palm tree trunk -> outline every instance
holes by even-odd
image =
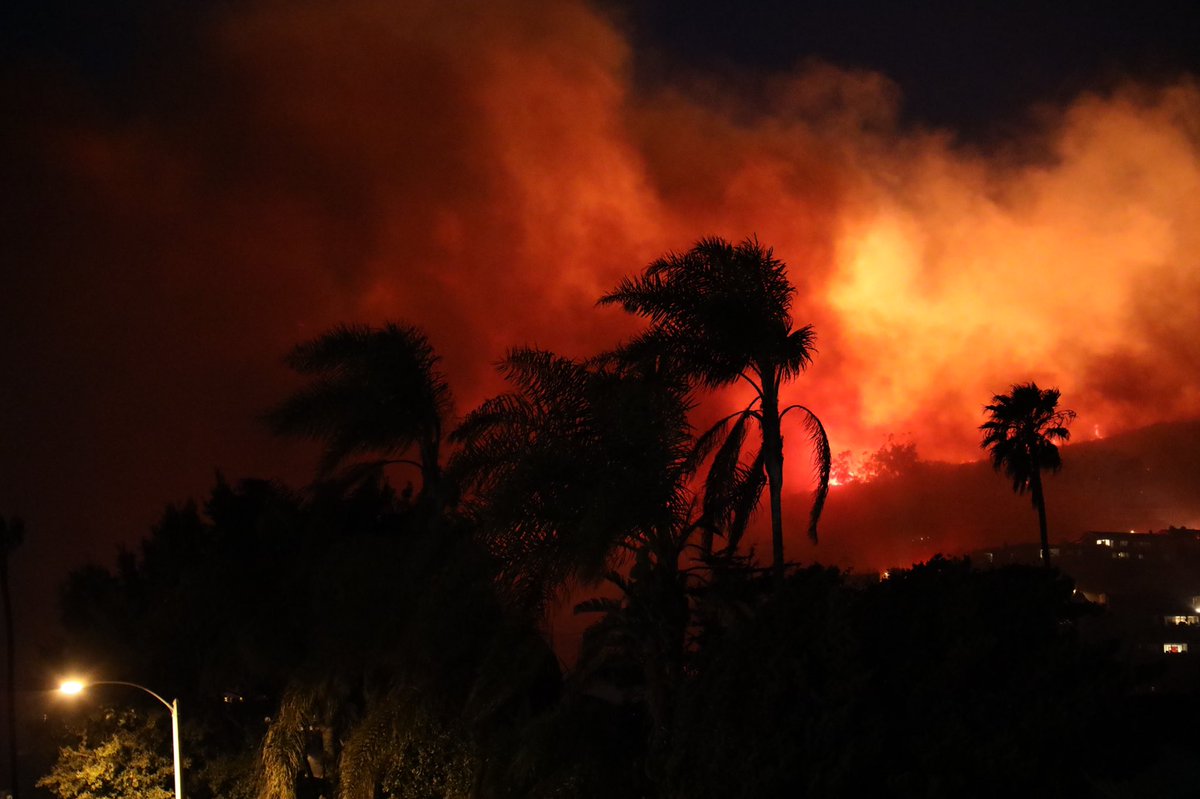
[[[1048,537],[1048,529],[1043,490],[1040,474],[1040,468],[1035,467],[1030,480],[1033,503],[1038,513],[1042,563],[1045,567],[1050,567],[1050,553]]]
[[[418,443],[418,447],[421,466],[422,482],[421,495],[424,500],[436,502],[439,492],[441,477],[439,458],[439,440],[431,437],[422,440]]]
[[[774,373],[762,374],[763,392],[761,405],[764,466],[767,476],[770,502],[773,558],[772,567],[774,581],[777,588],[782,586],[785,575],[785,563],[782,510],[783,464],[784,459],[777,390],[774,385]]]

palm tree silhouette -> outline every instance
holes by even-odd
[[[1076,416],[1074,411],[1057,409],[1060,393],[1057,389],[1040,389],[1035,382],[1012,385],[1010,393],[993,395],[991,404],[984,407],[990,419],[980,426],[984,434],[980,447],[989,450],[992,463],[997,471],[1003,470],[1012,480],[1014,493],[1022,494],[1029,489],[1033,505],[1038,514],[1042,563],[1047,566],[1051,565],[1044,495],[1041,474],[1042,470],[1057,471],[1062,467],[1060,452],[1054,441],[1066,442],[1071,437],[1067,426]]]
[[[438,366],[439,359],[425,335],[414,326],[389,323],[381,328],[343,325],[296,347],[286,356],[286,363],[297,372],[313,380],[266,415],[275,433],[317,440],[326,445],[318,470],[325,477],[355,456],[374,454],[381,457],[358,465],[359,470],[378,469],[387,464],[403,463],[420,469],[422,480],[421,497],[431,500],[437,493],[442,475],[439,456],[444,427],[452,409],[452,394]],[[401,457],[415,448],[417,460]]]
[[[17,750],[15,670],[15,640],[9,576],[10,556],[23,541],[24,531],[23,521],[17,516],[7,520],[0,516],[0,594],[4,607],[4,623],[6,646],[6,691],[8,710],[8,736],[9,740],[10,776],[13,797],[17,797],[20,788],[19,781]]]
[[[621,599],[595,599],[578,604],[576,611],[605,614],[586,636],[602,650],[617,646],[642,670],[652,751],[661,751],[670,733],[675,691],[682,683],[689,615],[688,586],[693,576],[679,565],[685,546],[701,526],[690,484],[697,462],[688,414],[690,403],[687,379],[658,362],[620,359],[608,353],[582,362],[534,348],[512,350],[501,367],[515,390],[489,400],[467,416],[452,438],[462,444],[450,465],[457,482],[466,489],[464,507],[502,565],[502,582],[520,604],[539,611],[567,584],[596,584],[602,577],[621,592]],[[711,499],[712,516],[733,515]],[[617,571],[622,562],[629,565],[628,575]]]
[[[755,459],[765,474],[770,496],[774,576],[781,585],[785,567],[782,518],[783,455],[782,417],[792,409],[800,413],[814,446],[817,481],[808,530],[811,540],[817,541],[817,524],[827,495],[831,458],[828,439],[818,417],[804,406],[796,405],[780,410],[780,391],[783,383],[798,376],[812,363],[814,332],[810,324],[794,330],[791,310],[794,288],[786,276],[786,265],[753,237],[735,245],[717,237],[701,239],[691,250],[681,254],[671,253],[651,263],[640,277],[623,279],[616,289],[600,299],[600,304],[616,304],[649,320],[650,327],[624,347],[628,357],[670,358],[697,383],[711,389],[743,381],[753,387],[756,397],[748,407],[719,424],[715,432],[724,433],[732,419],[755,420],[762,437],[761,451]],[[730,432],[740,436],[742,428],[735,421]]]
[[[463,505],[503,564],[510,582],[528,604],[539,605],[568,580],[594,583],[612,569],[620,554],[649,548],[658,562],[673,565],[692,528],[684,529],[690,506],[687,482],[691,441],[685,383],[646,364],[620,364],[610,357],[579,361],[530,347],[511,351],[500,368],[516,390],[488,400],[468,415],[452,437],[462,446],[450,464],[457,482],[467,491]]]

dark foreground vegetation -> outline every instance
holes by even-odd
[[[62,594],[67,639],[55,666],[144,684],[181,702],[186,794],[194,799],[437,797],[1136,796],[1159,779],[1172,716],[1138,694],[1103,642],[1084,634],[1092,608],[1055,569],[1018,567],[976,572],[966,562],[937,559],[879,582],[786,561],[782,528],[784,417],[794,412],[808,435],[817,481],[808,533],[815,539],[830,468],[828,438],[815,412],[782,397],[814,355],[812,328],[793,326],[785,266],[753,239],[735,246],[714,238],[659,261],[603,299],[647,319],[646,331],[614,352],[577,360],[530,348],[513,350],[501,364],[511,388],[454,422],[451,391],[422,332],[411,326],[344,327],[295,348],[287,362],[309,382],[267,416],[278,433],[313,438],[324,447],[318,479],[301,491],[263,480],[218,481],[204,502],[171,507],[137,551],[123,553],[114,571],[93,566],[72,574]],[[85,704],[55,706],[31,732],[27,748],[42,789],[66,798],[170,796],[162,709],[96,687]],[[710,389],[742,381],[753,387],[754,400],[705,431],[692,429],[690,412]],[[590,622],[576,653],[553,645],[546,618],[567,597]],[[766,496],[773,550],[764,564],[742,543],[747,524]],[[1024,474],[1053,465],[1035,458]]]
[[[494,560],[459,529],[432,534],[414,525],[414,501],[368,483],[348,495],[300,497],[268,483],[251,481],[234,486],[219,482],[202,509],[191,505],[169,511],[137,556],[126,556],[115,574],[93,568],[76,574],[64,593],[73,654],[99,674],[124,674],[178,696],[186,718],[187,788],[190,797],[313,796],[647,796],[714,797],[895,795],[900,796],[1090,796],[1153,766],[1163,719],[1128,692],[1124,674],[1100,647],[1081,640],[1078,624],[1091,607],[1074,599],[1070,582],[1053,570],[1018,566],[979,572],[963,561],[937,560],[865,586],[821,566],[791,570],[781,591],[762,571],[734,562],[712,570],[679,600],[691,623],[677,653],[664,651],[672,593],[633,563],[625,599],[614,603],[584,638],[579,664],[564,671],[530,616],[514,610],[494,590]],[[132,738],[126,755],[98,749],[96,755],[136,769],[136,752],[159,752],[158,770],[169,764],[169,731],[111,713],[85,722],[93,746],[119,734]],[[1125,724],[1122,715],[1149,712],[1142,725]],[[128,708],[131,696],[108,697]],[[58,767],[79,770],[78,758]]]

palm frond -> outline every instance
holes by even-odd
[[[439,360],[425,335],[415,326],[388,324],[381,328],[342,325],[312,340],[297,345],[284,360],[294,371],[313,379],[264,416],[276,434],[316,440],[324,445],[318,473],[327,475],[352,457],[372,453],[388,457],[419,446],[424,460],[435,460],[443,426],[452,412],[453,396],[438,366]],[[426,479],[433,478],[437,463],[425,463]]]
[[[510,590],[536,604],[570,581],[593,583],[620,561],[626,548],[663,529],[681,529],[675,521],[689,507],[684,468],[690,442],[686,390],[669,371],[647,364],[628,364],[610,359],[576,361],[531,347],[512,350],[499,367],[515,390],[486,402],[467,416],[451,437],[461,445],[449,468],[467,491],[464,507],[503,566]]]
[[[790,312],[794,289],[787,278],[786,265],[754,237],[735,245],[718,237],[703,238],[685,253],[671,253],[651,263],[641,276],[623,279],[614,290],[600,299],[600,304],[619,304],[628,312],[647,318],[650,328],[625,347],[630,353],[674,352],[697,382],[712,388],[728,384],[757,363],[782,360],[791,375],[803,369],[811,358],[811,327],[793,333]]]
[[[695,472],[713,453],[717,449],[721,447],[728,437],[730,426],[735,420],[744,421],[745,411],[739,411],[721,418],[696,438],[684,464],[684,468],[690,473]]]
[[[980,446],[988,452],[994,468],[1011,478],[1014,492],[1023,493],[1029,489],[1035,470],[1056,471],[1061,468],[1061,456],[1054,441],[1067,442],[1070,437],[1068,426],[1076,416],[1075,411],[1057,408],[1061,393],[1056,389],[1040,389],[1035,382],[1012,385],[1010,393],[994,395],[990,404],[983,407],[989,418],[979,427],[983,434]]]
[[[749,465],[740,470],[734,488],[728,495],[726,514],[726,540],[725,555],[734,555],[753,515],[760,503],[762,494],[767,482],[764,451],[760,448],[751,460]]]
[[[806,370],[811,364],[816,351],[815,346],[815,331],[811,325],[806,325],[800,329],[794,330],[787,334],[777,360],[778,370],[783,379],[793,379]]]
[[[784,415],[793,409],[801,412],[803,423],[813,448],[813,464],[816,481],[810,513],[808,534],[813,543],[817,543],[818,537],[817,526],[827,498],[832,465],[832,454],[828,436],[820,419],[809,409],[800,405],[793,405],[784,411]]]
[[[576,604],[574,608],[574,614],[578,615],[592,613],[606,613],[615,612],[620,609],[622,603],[618,599],[599,597],[584,600]]]

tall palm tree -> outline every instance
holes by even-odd
[[[983,408],[990,418],[979,427],[983,432],[981,447],[988,450],[996,471],[1003,470],[1012,480],[1014,493],[1023,494],[1027,489],[1038,514],[1042,563],[1047,566],[1051,565],[1044,495],[1041,475],[1042,471],[1057,472],[1063,464],[1056,442],[1066,442],[1071,437],[1067,426],[1076,416],[1074,411],[1057,409],[1061,393],[1056,389],[1040,389],[1035,382],[1012,385],[1010,393],[993,395],[992,403]]]
[[[325,477],[355,456],[374,454],[379,458],[364,465],[377,468],[390,463],[404,463],[421,470],[423,498],[434,499],[441,483],[440,450],[444,429],[452,409],[452,393],[438,366],[439,359],[425,335],[415,326],[388,323],[381,328],[344,324],[314,339],[297,345],[286,357],[286,363],[297,372],[311,378],[311,382],[268,413],[267,419],[276,433],[318,440],[326,445],[318,470]],[[416,460],[403,456],[415,450]]]
[[[755,401],[734,417],[754,420],[761,433],[760,467],[765,474],[770,497],[774,575],[778,585],[782,583],[785,566],[782,517],[782,500],[784,455],[781,419],[792,409],[800,413],[814,446],[817,481],[808,529],[811,540],[817,541],[817,524],[827,495],[831,458],[828,439],[818,417],[803,405],[780,409],[782,384],[797,377],[811,364],[814,351],[814,332],[810,324],[794,329],[791,311],[794,288],[787,277],[785,264],[753,237],[735,245],[713,236],[702,240],[683,254],[671,253],[649,264],[642,276],[625,279],[599,303],[620,305],[627,311],[649,319],[650,327],[627,345],[624,351],[632,358],[647,356],[674,360],[694,381],[710,389],[744,381],[754,389]]]
[[[6,693],[8,709],[7,725],[8,729],[10,768],[10,776],[14,798],[20,794],[17,751],[15,671],[15,641],[9,577],[10,554],[23,542],[24,527],[23,522],[18,516],[8,519],[0,517],[0,598],[3,602],[6,649]]]

